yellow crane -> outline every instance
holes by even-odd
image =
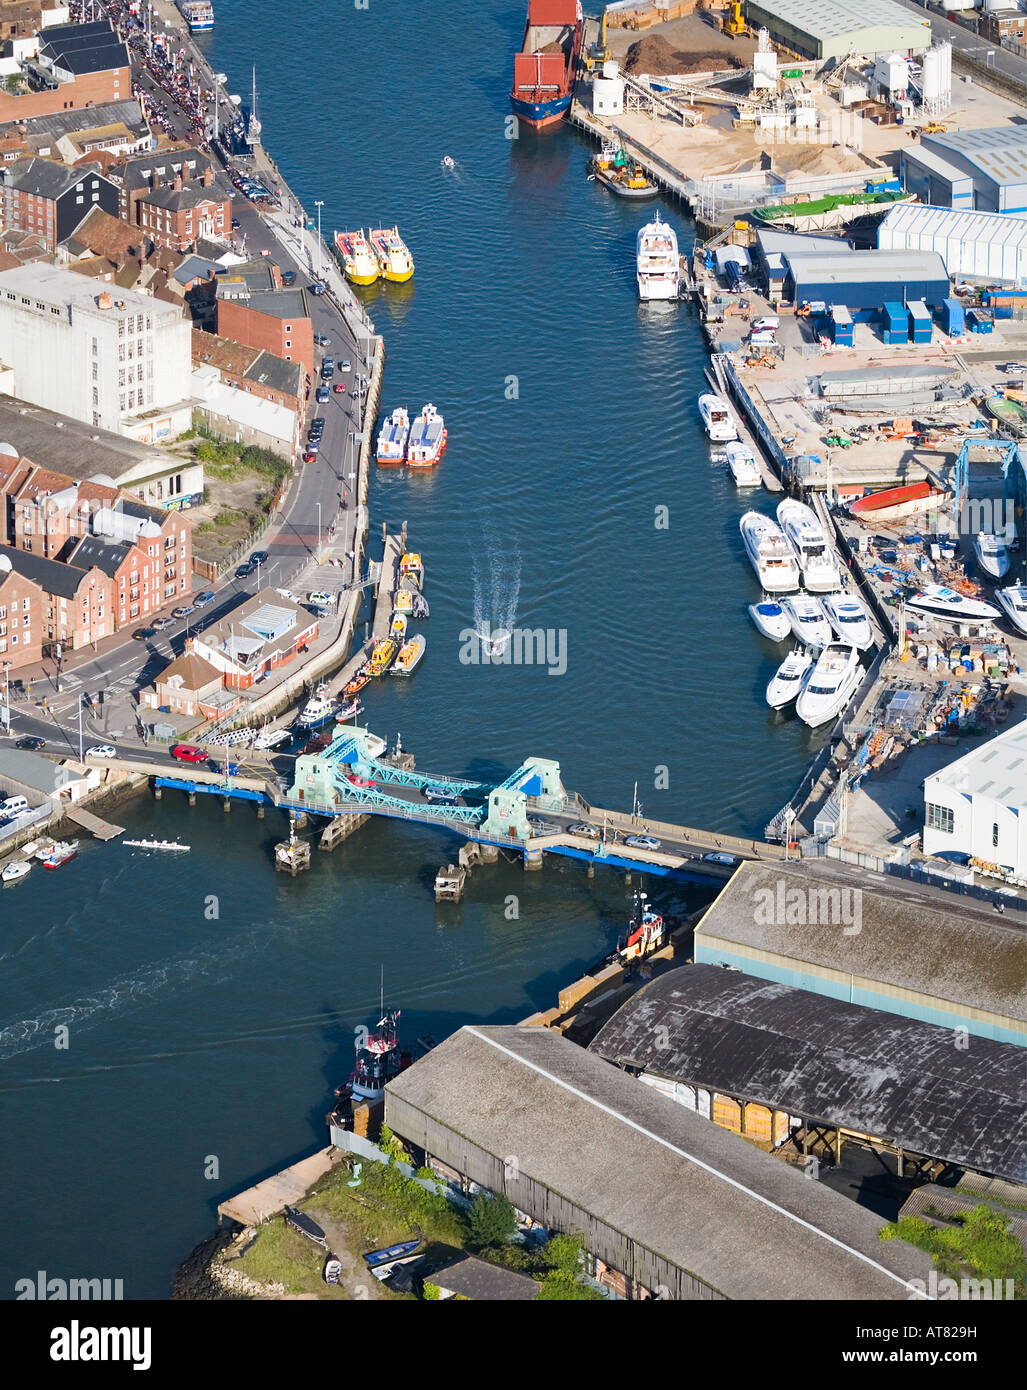
[[[741,0],[731,0],[728,16],[724,23],[724,31],[733,37],[745,35],[746,29],[745,21],[742,16],[742,5]]]
[[[586,64],[589,70],[601,69],[602,65],[609,57],[609,51],[606,41],[606,14],[605,9],[602,16],[598,42],[590,46],[587,57]]]

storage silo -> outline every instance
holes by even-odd
[[[778,81],[778,58],[771,45],[768,29],[762,28],[759,32],[757,50],[753,57],[753,90],[764,90],[776,88]]]
[[[624,79],[620,76],[617,61],[608,60],[603,63],[602,75],[597,75],[593,80],[593,113],[598,116],[609,116],[623,114],[624,92]]]
[[[924,55],[922,69],[922,87],[924,111],[928,116],[936,116],[950,109],[952,96],[951,57],[951,44],[941,43],[931,47]]]

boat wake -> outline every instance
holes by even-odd
[[[504,555],[493,537],[486,534],[487,555],[473,557],[473,626],[484,648],[492,655],[501,655],[511,640],[511,629],[515,626],[520,587],[521,563],[520,552],[515,547]]]

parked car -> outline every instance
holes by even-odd
[[[315,281],[308,286],[310,292],[316,296],[320,296],[326,293],[326,287],[323,283]]]
[[[152,625],[156,630],[160,631],[164,630],[173,624],[173,619],[166,615],[154,619]]]
[[[341,382],[334,384],[333,388],[333,392],[337,394],[345,392],[346,388],[345,384]]]
[[[222,772],[229,776],[235,776],[239,774],[239,765],[230,761],[227,762],[212,755],[207,756],[207,762],[212,771],[218,772]]]
[[[208,755],[204,749],[195,745],[179,744],[170,749],[172,757],[182,762],[197,763],[206,761]]]
[[[442,787],[430,786],[424,786],[423,791],[424,798],[429,801],[449,805],[454,805],[458,803],[459,797],[457,793]]]
[[[646,835],[633,835],[625,838],[624,842],[627,846],[652,851],[656,851],[660,849],[660,841],[652,836]]]
[[[324,433],[325,423],[324,417],[316,416],[311,421],[308,428],[308,435],[319,436]]]
[[[339,371],[352,371],[352,363],[348,360],[342,360],[339,364]]]
[[[732,866],[738,863],[738,857],[725,852],[709,852],[702,855],[702,861],[724,865]]]
[[[195,608],[205,607],[214,601],[216,596],[214,591],[203,591],[194,597],[193,603]]]
[[[312,591],[307,594],[307,602],[313,604],[324,606],[330,606],[333,600],[331,595],[325,591]]]
[[[313,337],[314,344],[322,347],[330,345],[330,338],[323,334],[314,332]]]
[[[231,226],[233,230],[239,229],[241,225],[240,221],[236,218],[231,218]]]
[[[292,270],[283,270],[281,273],[281,277],[283,286],[290,286],[294,284],[296,279],[296,272]]]
[[[267,563],[269,559],[269,553],[265,550],[258,550],[251,553],[249,558],[252,563],[262,565]]]
[[[184,618],[195,612],[195,604],[187,604],[176,607],[173,611],[172,618],[179,620]]]
[[[365,778],[355,773],[346,774],[345,780],[356,787],[364,789],[374,788],[378,785],[374,780]]]
[[[249,576],[256,570],[257,566],[253,559],[249,559],[237,567],[235,574],[237,578],[244,578]]]
[[[315,399],[319,404],[328,402],[330,398],[330,392],[327,385],[320,385],[315,392]]]
[[[42,737],[34,736],[23,736],[16,741],[16,747],[22,749],[33,751],[39,751],[46,746],[46,742]]]
[[[315,460],[320,448],[319,440],[315,438],[308,438],[306,446],[306,453],[311,455]]]
[[[85,750],[85,757],[91,757],[108,759],[117,757],[117,750],[113,745],[105,744],[93,746]]]
[[[133,640],[142,641],[148,640],[156,635],[156,629],[152,626],[137,628],[132,634]]]
[[[302,457],[304,463],[314,463],[317,459],[317,450],[311,450],[308,446],[305,450]]]

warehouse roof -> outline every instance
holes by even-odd
[[[921,144],[901,151],[901,158],[906,161],[914,161],[933,173],[952,183],[963,181],[972,184],[972,175],[948,161],[939,153]],[[919,204],[898,204],[895,210],[899,211],[906,208],[917,209]]]
[[[883,1137],[909,1151],[1027,1183],[1027,1136],[1021,1119],[1027,1111],[1027,1075],[1023,1048],[981,1037],[966,1051],[953,1046],[952,1030],[831,999],[821,995],[706,964],[692,964],[665,973],[634,995],[597,1034],[589,1049],[610,1061],[679,1081],[700,1084],[809,1119]]]
[[[776,17],[800,31],[822,39],[836,38],[869,28],[890,27],[905,29],[924,23],[894,0],[756,0],[759,9]]]
[[[968,795],[981,795],[1022,811],[1027,811],[1027,723],[1019,722],[931,775],[926,780],[932,784],[939,784]]]
[[[934,135],[922,135],[922,144],[928,148],[951,151],[976,164],[987,176],[999,185],[1027,183],[1027,127],[1017,126],[960,130]]]
[[[930,1259],[900,1243],[879,1241],[880,1222],[873,1214],[732,1134],[680,1106],[559,1035],[543,1028],[464,1027],[389,1083],[386,1089],[386,1120],[402,1135],[401,1119],[409,1108],[432,1121],[433,1154],[444,1161],[461,1161],[468,1143],[496,1157],[516,1154],[519,1173],[593,1216],[596,1221],[732,1299],[910,1298],[909,1278],[922,1278]],[[453,1153],[443,1153],[438,1125],[453,1133]]]
[[[44,459],[55,471],[73,478],[89,477],[98,474],[108,475],[115,481],[144,462],[162,471],[182,467],[182,458],[160,449],[25,402],[18,398],[0,393],[0,440],[8,442],[26,459]]]
[[[894,879],[878,883],[859,870],[831,861],[812,861],[797,865],[744,861],[696,926],[696,941],[714,939],[860,977],[942,1000],[958,1009],[967,1007],[1027,1021],[1024,991],[1024,958],[1027,930],[1009,914],[998,919],[992,907],[972,899]],[[861,923],[859,932],[845,935],[834,921],[787,922],[788,913],[754,910],[767,894],[798,889],[812,900],[809,890],[834,888],[861,890]],[[806,916],[830,917],[830,912],[809,911]]]
[[[879,281],[933,280],[948,281],[949,277],[942,258],[936,253],[916,250],[854,250],[825,253],[787,253],[786,258],[795,282],[808,283],[812,281],[826,284],[873,283]]]
[[[895,207],[883,220],[879,229],[879,236],[889,232],[907,237],[944,238],[963,242],[974,241],[995,245],[1011,245],[1027,247],[1027,217],[1005,214],[968,210],[964,211],[913,204],[903,204]]]

